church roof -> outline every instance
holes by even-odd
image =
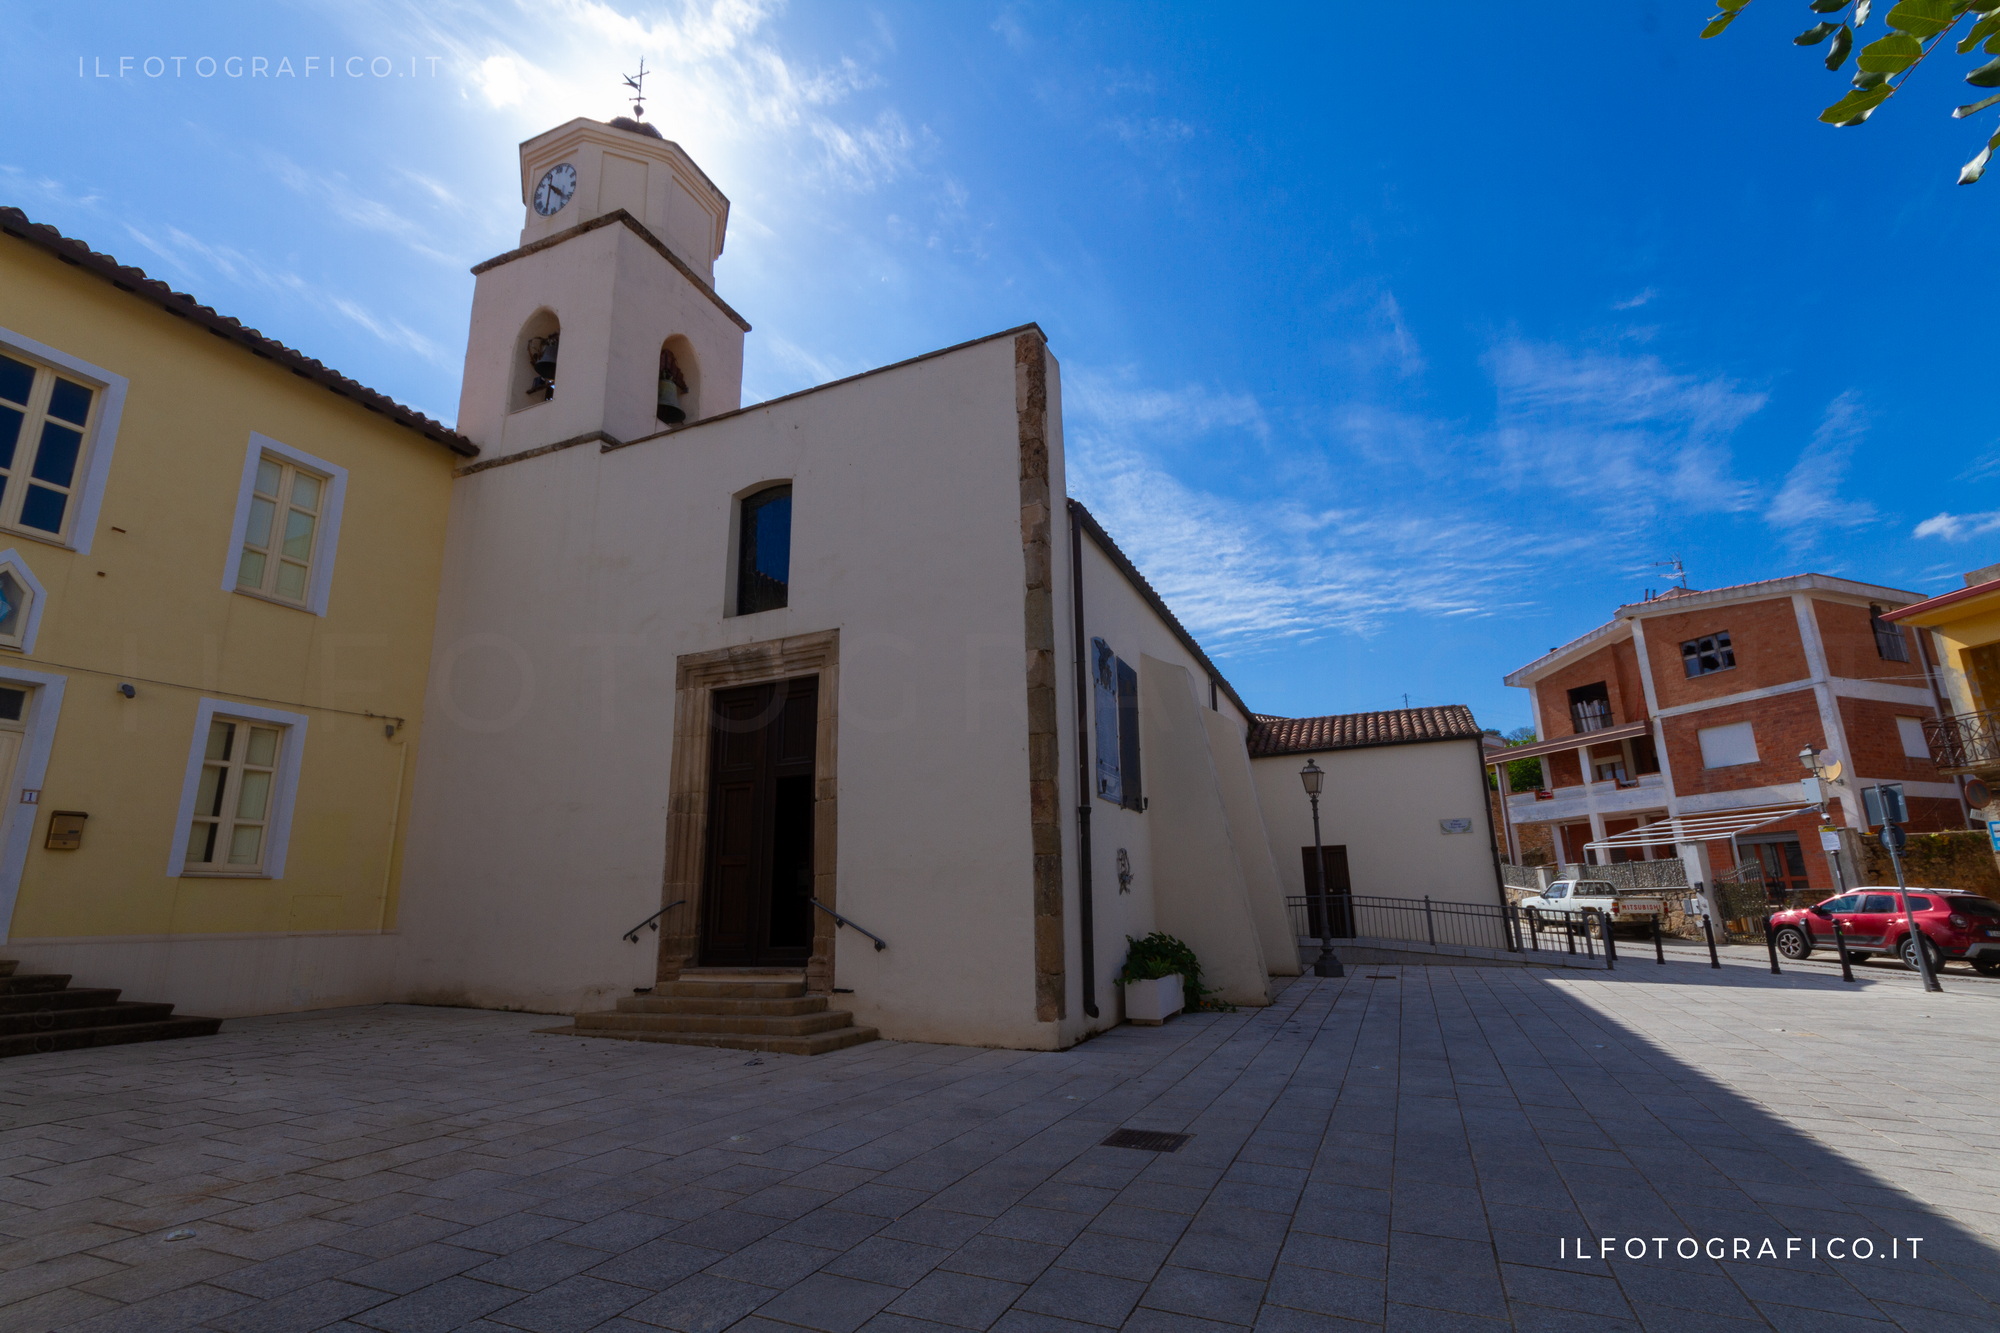
[[[1259,715],[1247,740],[1252,758],[1452,740],[1478,739],[1482,734],[1469,708],[1460,704],[1302,718]]]
[[[122,264],[47,225],[34,222],[19,208],[0,207],[0,231],[47,251],[66,264],[83,269],[136,296],[287,369],[466,457],[478,455],[479,447],[451,428],[343,375],[329,367],[181,293],[135,267]]]

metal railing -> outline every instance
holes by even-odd
[[[886,941],[877,935],[842,915],[814,898],[809,900],[813,906],[831,916],[838,926],[852,928],[873,941],[875,949],[879,952],[887,948]]]
[[[686,900],[679,900],[662,908],[623,934],[622,939],[637,944],[640,930],[650,927],[656,934],[659,930],[659,920],[665,912],[686,904]]]
[[[1934,762],[1939,769],[1950,773],[2000,768],[2000,713],[1978,711],[1923,720],[1923,728]]]
[[[1334,941],[1360,939],[1421,943],[1431,947],[1470,948],[1509,952],[1557,952],[1594,958],[1605,951],[1606,925],[1597,911],[1548,912],[1434,899],[1428,896],[1414,899],[1364,895],[1332,894],[1327,898],[1328,934]],[[1303,944],[1321,938],[1322,911],[1317,895],[1287,897],[1287,907],[1294,932]]]

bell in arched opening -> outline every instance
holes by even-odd
[[[689,392],[687,381],[671,349],[662,347],[657,396],[656,416],[662,423],[679,424],[688,418],[683,402]]]
[[[553,398],[559,339],[559,330],[542,337],[531,337],[526,344],[527,358],[535,377],[528,387],[528,394],[541,393],[545,401]]]

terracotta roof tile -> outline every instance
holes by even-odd
[[[1358,748],[1480,738],[1482,733],[1468,707],[1461,705],[1441,706],[1292,719],[1260,715],[1247,740],[1252,758]]]
[[[392,420],[464,456],[475,456],[480,451],[471,441],[441,423],[347,377],[321,363],[178,292],[135,267],[126,266],[47,225],[33,222],[18,208],[0,207],[0,231],[43,249],[65,263],[82,268],[118,287],[158,306],[291,371]]]

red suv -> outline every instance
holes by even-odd
[[[1805,959],[1816,948],[1835,948],[1833,922],[1838,918],[1849,958],[1856,961],[1876,953],[1895,953],[1914,971],[1917,962],[1899,890],[1870,885],[1802,909],[1773,914],[1777,950],[1789,959]],[[1932,967],[1948,959],[1964,959],[1983,975],[2000,975],[2000,902],[1964,891],[1915,888],[1908,891],[1909,905],[1928,944]]]

